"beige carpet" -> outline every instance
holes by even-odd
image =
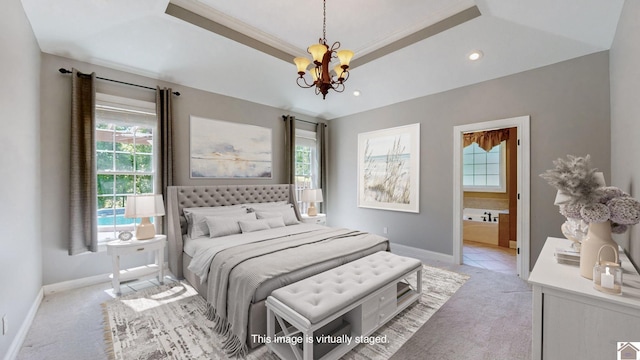
[[[109,358],[117,360],[144,359],[228,359],[221,350],[221,339],[212,331],[213,323],[204,316],[206,304],[203,298],[197,294],[195,290],[185,283],[175,283],[145,290],[108,301],[102,304],[105,318],[105,337],[110,349]],[[424,266],[423,275],[423,294],[419,302],[405,310],[372,335],[386,336],[387,342],[373,345],[360,344],[343,358],[350,359],[388,359],[464,284],[469,276],[437,268]],[[246,359],[278,359],[273,355],[268,353],[266,347],[262,346],[250,352]]]

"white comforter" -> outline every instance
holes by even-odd
[[[267,240],[280,237],[308,232],[324,228],[323,226],[312,224],[301,223],[301,224],[247,233],[230,235],[216,238],[202,237],[194,239],[185,238],[185,252],[192,256],[192,260],[187,268],[200,278],[201,283],[205,283],[207,280],[212,259],[221,251],[234,246]]]

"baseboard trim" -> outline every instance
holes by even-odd
[[[441,261],[449,263],[453,263],[453,256],[418,248],[400,244],[391,242],[391,252],[399,255],[417,258],[424,261],[427,260],[432,260]]]
[[[59,292],[71,290],[79,288],[93,285],[110,281],[109,277],[110,273],[106,274],[102,274],[89,277],[82,278],[70,280],[43,286],[44,296]]]
[[[83,278],[75,279],[47,285],[43,286],[45,296],[51,294],[58,292],[71,290],[88,286],[94,285],[111,281],[110,277],[111,273],[107,273]],[[168,262],[164,262],[164,270],[165,276],[169,275],[170,273],[168,269]],[[153,277],[151,275],[143,277]]]
[[[29,330],[32,324],[44,296],[43,287],[38,292],[36,297],[16,335],[9,348],[7,353],[4,358],[4,360],[11,360],[16,359],[21,348],[27,336]]]

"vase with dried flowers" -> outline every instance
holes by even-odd
[[[603,175],[591,166],[590,156],[580,157],[568,155],[566,160],[561,158],[554,161],[555,168],[548,170],[540,176],[557,189],[558,193],[555,203],[560,206],[560,213],[573,222],[583,222],[588,224],[588,229],[582,241],[580,259],[580,275],[591,280],[598,252],[601,247],[606,244],[613,245],[614,249],[618,248],[610,233],[624,233],[630,225],[640,223],[640,203],[628,194],[617,187],[605,186]],[[603,259],[613,261],[618,254],[611,253],[603,255]]]

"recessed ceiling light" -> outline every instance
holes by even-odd
[[[355,95],[356,97],[361,95],[361,92],[358,90],[354,90],[353,93],[354,97]]]
[[[471,52],[470,52],[468,56],[468,59],[472,61],[474,61],[478,60],[483,57],[483,52],[479,50],[475,50]]]

